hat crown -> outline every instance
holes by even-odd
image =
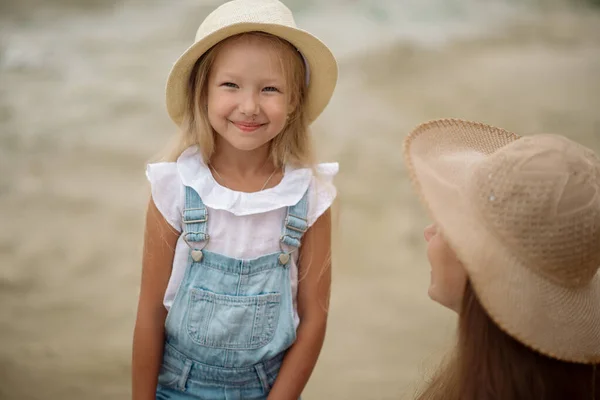
[[[600,161],[592,151],[562,136],[550,135],[537,135],[516,140],[487,157],[473,172],[471,191],[475,196],[475,206],[490,230],[509,248],[522,263],[544,277],[562,286],[573,287],[585,285],[594,277],[600,266]]]
[[[195,39],[196,42],[216,31],[225,27],[241,23],[274,24],[296,28],[296,24],[292,14],[289,8],[279,1],[275,0],[234,0],[223,4],[217,8],[207,16],[198,29]]]

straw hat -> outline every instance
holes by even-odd
[[[405,159],[415,187],[433,218],[464,265],[480,302],[494,322],[508,334],[536,351],[557,359],[581,363],[600,363],[600,160],[592,151],[564,137],[555,135],[536,135],[522,138],[510,132],[478,123],[455,120],[439,120],[420,125],[406,138],[404,147]]]
[[[173,66],[168,78],[166,89],[166,101],[168,113],[173,121],[179,125],[182,120],[186,103],[189,77],[193,67],[199,58],[212,47],[227,38],[245,32],[259,31],[275,35],[289,42],[298,49],[305,61],[309,75],[306,105],[307,116],[310,122],[314,121],[326,107],[333,93],[336,84],[338,72],[336,60],[326,45],[309,33],[297,28],[291,11],[282,3],[276,0],[235,0],[223,4],[206,17],[198,29],[194,44],[186,50]]]

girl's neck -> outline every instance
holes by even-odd
[[[270,147],[268,143],[255,150],[249,151],[237,150],[227,143],[221,142],[217,144],[214,154],[208,163],[222,174],[225,173],[231,177],[242,178],[265,174],[266,172],[271,173],[275,166],[270,159]]]

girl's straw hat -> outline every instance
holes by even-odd
[[[478,123],[455,120],[439,120],[420,125],[405,139],[405,158],[413,183],[434,220],[463,263],[480,301],[491,318],[508,334],[536,351],[561,360],[583,363],[600,363],[600,160],[592,151],[564,137],[555,135],[538,135],[522,138],[506,131]]]
[[[259,31],[275,35],[289,42],[298,49],[305,61],[308,73],[308,86],[306,102],[306,110],[309,121],[314,121],[326,107],[333,93],[336,84],[338,72],[336,60],[326,45],[309,33],[297,28],[291,11],[282,3],[276,0],[235,0],[223,4],[206,17],[198,29],[194,44],[186,50],[173,66],[167,81],[166,94],[167,110],[173,121],[180,125],[183,117],[187,96],[189,76],[194,65],[201,56],[212,47],[224,39],[244,32]]]

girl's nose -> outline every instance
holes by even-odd
[[[252,116],[257,115],[260,111],[259,103],[256,95],[252,93],[247,93],[243,98],[241,102],[239,108],[241,113],[247,116]]]

